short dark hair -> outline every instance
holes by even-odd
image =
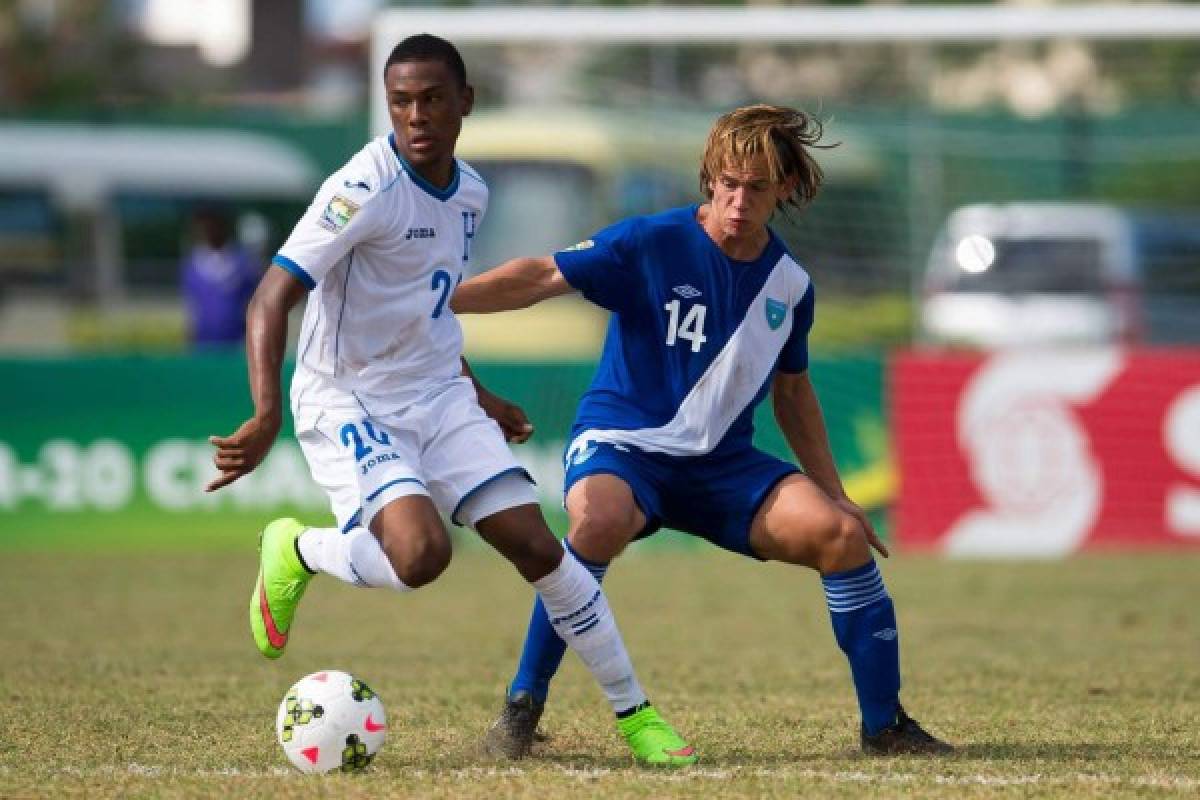
[[[456,47],[450,42],[437,36],[423,33],[408,37],[398,43],[389,56],[384,68],[385,79],[388,70],[394,64],[418,61],[441,61],[452,71],[460,87],[465,87],[467,83],[465,63]]]

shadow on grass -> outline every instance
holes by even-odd
[[[1094,767],[1126,762],[1131,759],[1152,763],[1162,759],[1161,753],[1131,751],[1128,744],[1070,743],[972,743],[960,745],[954,754],[947,756],[909,756],[883,757],[866,755],[855,747],[834,747],[827,750],[808,750],[804,752],[723,752],[701,751],[700,767],[716,769],[747,769],[787,767],[821,769],[840,769],[899,763],[959,763],[970,761],[1002,763],[1049,762]],[[631,764],[629,757],[624,755],[612,756],[573,750],[545,749],[536,752],[530,759],[519,762],[502,762],[509,766],[552,765],[559,768],[581,770],[613,770],[629,768]]]
[[[1154,762],[1164,755],[1151,749],[1140,751],[1129,743],[1117,743],[1105,744],[1082,742],[1047,742],[1019,743],[1009,742],[997,743],[975,742],[959,746],[954,757],[960,759],[999,761],[1021,761],[1034,760],[1064,762],[1128,763],[1135,760]]]

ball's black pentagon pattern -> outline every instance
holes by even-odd
[[[365,745],[356,734],[349,734],[346,739],[346,745],[342,752],[342,758],[341,771],[346,772],[356,771],[366,768],[373,759],[373,754],[369,754]]]
[[[370,687],[363,682],[357,679],[353,679],[351,694],[355,701],[362,702],[374,698],[376,695]]]
[[[321,718],[324,714],[324,709],[321,705],[312,703],[309,699],[300,700],[293,689],[285,699],[285,713],[281,736],[282,741],[287,742],[292,741],[295,725],[306,725],[313,720]]]

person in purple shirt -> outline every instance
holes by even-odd
[[[219,207],[203,206],[194,213],[194,243],[184,258],[181,267],[181,286],[189,324],[189,342],[195,347],[235,345],[244,341],[246,308],[261,276],[261,270],[257,260],[233,235],[233,226],[229,214]]]

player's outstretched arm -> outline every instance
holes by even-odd
[[[574,291],[560,272],[552,256],[516,258],[460,284],[451,299],[450,308],[456,313],[487,313],[525,308],[543,300]]]
[[[266,455],[275,440],[282,422],[282,397],[280,373],[286,346],[288,312],[306,294],[306,288],[299,280],[278,266],[272,265],[264,275],[248,307],[246,346],[250,387],[255,413],[229,436],[210,436],[208,441],[216,447],[214,462],[221,474],[206,486],[206,491],[216,491],[254,470]]]
[[[772,386],[772,398],[775,417],[790,447],[808,476],[843,510],[857,518],[864,525],[870,544],[886,558],[889,554],[887,548],[879,538],[865,512],[847,496],[836,467],[818,398],[807,372],[795,373],[778,372]]]

